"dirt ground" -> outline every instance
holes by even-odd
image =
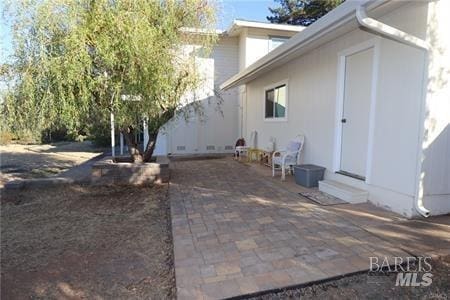
[[[26,178],[39,178],[53,176],[67,170],[72,167],[83,163],[102,153],[105,149],[96,147],[89,141],[83,142],[61,142],[52,144],[34,145],[11,144],[5,145],[0,145],[0,187],[6,182],[17,179]]]
[[[439,259],[432,260],[432,282],[430,286],[426,287],[395,287],[396,277],[396,273],[392,273],[384,275],[377,274],[373,276],[366,273],[354,275],[331,281],[302,288],[287,290],[276,293],[272,293],[248,299],[255,300],[301,299],[365,299],[448,299],[450,294],[450,256]]]
[[[148,187],[106,187],[75,185],[67,185],[44,189],[21,190],[2,194],[1,227],[1,299],[170,299],[175,297],[172,241],[170,227],[170,209],[167,200],[167,185]]]

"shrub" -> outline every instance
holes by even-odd
[[[0,130],[0,144],[2,145],[9,144],[14,138],[14,133],[13,135],[10,131],[4,130]]]

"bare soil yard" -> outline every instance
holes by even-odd
[[[82,298],[89,299],[169,299],[175,297],[172,241],[170,227],[170,214],[167,199],[167,185],[148,187],[106,187],[74,185],[42,189],[29,189],[9,192],[2,195],[1,226],[1,299],[8,299],[78,299]]]
[[[83,163],[102,153],[106,149],[95,147],[90,141],[84,142],[63,142],[51,144],[35,145],[10,144],[6,145],[0,145],[0,187],[7,181],[26,178],[39,178],[53,176],[65,171],[75,166]]]

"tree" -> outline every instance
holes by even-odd
[[[269,7],[269,11],[274,16],[267,16],[267,20],[273,23],[282,23],[286,24],[308,26],[310,25],[336,7],[346,0],[276,0],[281,6],[274,8]]]
[[[215,13],[213,7],[203,0],[169,0],[165,1],[143,0],[138,1],[116,0],[24,0],[10,3],[8,12],[13,23],[14,54],[7,71],[1,71],[12,85],[4,98],[3,111],[9,121],[10,126],[16,129],[42,129],[54,124],[62,124],[70,129],[78,128],[94,116],[105,116],[113,112],[120,131],[124,134],[129,150],[134,161],[149,161],[152,157],[159,129],[174,116],[176,111],[182,108],[184,99],[201,84],[202,79],[195,66],[195,51],[186,51],[186,45],[195,45],[194,49],[209,53],[215,41]],[[134,132],[145,117],[147,121],[150,139],[143,152],[138,150],[134,140]]]

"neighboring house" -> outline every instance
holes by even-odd
[[[319,189],[334,195],[362,195],[375,204],[406,216],[446,214],[450,212],[450,37],[450,1],[364,1],[347,1],[276,49],[228,79],[220,88],[227,91],[240,86],[245,96],[242,129],[244,138],[248,139],[255,129],[258,133],[258,147],[262,148],[275,138],[277,148],[281,148],[292,138],[302,133],[307,137],[301,161],[326,167],[325,179]]]
[[[201,88],[194,92],[189,102],[194,101],[203,107],[203,114],[190,113],[187,117],[183,115],[168,123],[158,137],[155,153],[161,155],[169,154],[173,155],[192,154],[219,153],[233,152],[236,140],[241,136],[240,132],[242,116],[241,94],[238,88],[228,90],[217,95],[216,92],[220,90],[219,86],[228,78],[242,70],[277,47],[304,28],[300,26],[282,25],[239,20],[235,20],[228,30],[219,32],[219,39],[217,44],[214,48],[210,57],[203,57],[200,51],[196,58],[203,80]],[[194,45],[187,45],[186,50],[191,51],[196,49]]]

